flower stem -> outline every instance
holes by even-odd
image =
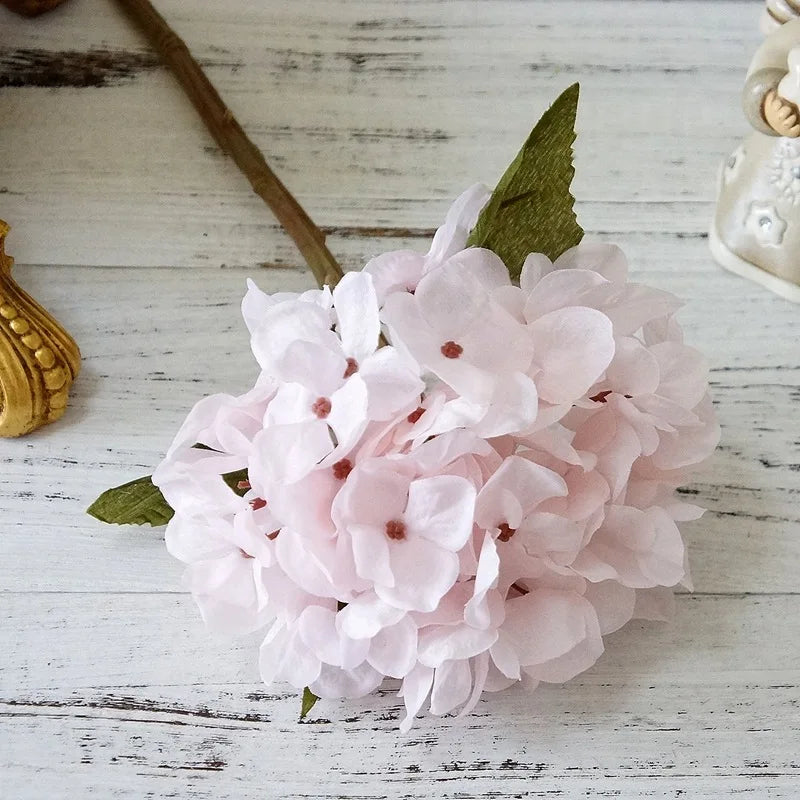
[[[325,283],[333,287],[342,276],[342,269],[325,244],[325,236],[270,168],[261,152],[248,137],[192,55],[185,43],[179,38],[148,0],[117,0],[117,2],[143,32],[166,65],[170,68],[218,144],[224,152],[231,156],[254,190],[270,208],[284,229],[294,241],[321,288]]]

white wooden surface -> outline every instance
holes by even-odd
[[[461,0],[400,3],[388,0],[159,0],[159,7],[186,39],[254,139],[329,235],[331,248],[350,266],[401,243],[421,248],[455,193],[476,179],[494,181],[548,101],[575,78],[583,87],[576,184],[580,219],[591,235],[619,242],[629,252],[638,277],[686,297],[686,335],[709,354],[724,443],[687,492],[711,510],[702,521],[686,526],[697,592],[680,597],[671,625],[633,625],[613,636],[597,666],[567,686],[543,688],[531,696],[515,690],[481,703],[467,723],[424,717],[406,738],[395,732],[401,708],[392,688],[358,703],[321,705],[301,724],[295,694],[265,689],[257,680],[255,642],[215,642],[204,630],[157,530],[105,528],[82,513],[101,489],[151,470],[189,406],[204,393],[244,389],[254,374],[237,308],[247,274],[269,289],[312,285],[294,251],[230,163],[220,156],[181,94],[109,0],[72,0],[51,16],[28,22],[0,12],[0,210],[14,228],[8,249],[18,258],[17,278],[61,318],[82,345],[85,366],[64,421],[27,438],[0,444],[0,798],[489,798],[493,797],[800,798],[800,358],[797,343],[800,309],[715,268],[705,239],[718,163],[746,130],[737,100],[746,63],[758,40],[759,2],[622,0]]]

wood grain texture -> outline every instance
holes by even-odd
[[[609,638],[607,651],[593,669],[566,686],[492,696],[464,723],[424,717],[406,738],[395,732],[401,709],[393,685],[357,704],[320,703],[306,723],[298,723],[299,698],[258,684],[255,639],[233,643],[213,641],[204,630],[157,529],[106,528],[82,513],[103,488],[151,472],[190,405],[211,391],[242,391],[255,376],[238,307],[248,274],[269,290],[311,287],[296,253],[234,168],[218,152],[169,77],[109,1],[74,0],[33,23],[0,11],[0,215],[12,222],[17,280],[76,334],[85,363],[64,420],[47,430],[0,446],[0,796],[12,798],[475,798],[798,798],[800,719],[800,368],[797,308],[715,267],[705,238],[719,162],[746,129],[737,101],[748,56],[757,44],[758,2],[608,0],[305,1],[159,0],[158,7],[186,39],[247,130],[329,236],[330,249],[350,268],[382,250],[424,246],[455,193],[476,179],[494,182],[547,103],[575,78],[583,83],[575,185],[579,219],[594,237],[623,245],[637,278],[687,299],[681,318],[689,341],[708,354],[724,442],[685,493],[711,510],[685,529],[697,592],[679,597],[674,624],[632,626]]]

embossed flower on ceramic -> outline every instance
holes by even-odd
[[[264,682],[286,682],[324,698],[359,698],[393,678],[406,707],[404,731],[425,706],[434,714],[468,713],[483,695],[517,683],[564,682],[592,665],[603,652],[603,637],[635,618],[667,617],[674,587],[690,582],[678,523],[703,513],[676,494],[689,469],[714,451],[719,433],[708,396],[707,366],[701,356],[683,343],[674,296],[630,282],[623,252],[610,245],[582,244],[553,261],[540,254],[528,255],[517,286],[497,254],[466,246],[466,236],[489,192],[475,186],[457,200],[427,254],[399,251],[376,257],[361,272],[349,273],[334,290],[268,297],[251,284],[242,307],[261,374],[256,387],[241,397],[220,395],[197,404],[153,478],[176,513],[167,529],[167,546],[187,567],[186,582],[209,625],[224,632],[265,631],[259,659]],[[247,470],[235,494],[222,478],[235,470]]]
[[[745,222],[746,229],[763,245],[778,247],[782,242],[788,224],[780,215],[773,203],[756,201],[750,204]]]
[[[740,173],[746,157],[746,150],[744,145],[739,145],[729,156],[724,163],[723,168],[723,180],[725,184],[731,183],[737,178]]]

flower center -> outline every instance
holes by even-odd
[[[353,358],[351,357],[346,360],[347,365],[342,378],[346,379],[350,377],[358,371],[359,367],[358,362]]]
[[[594,396],[589,398],[591,401],[599,403],[605,403],[607,402],[606,398],[613,392],[610,390],[600,392]]]
[[[391,520],[386,523],[386,534],[389,539],[397,541],[402,540],[406,538],[406,528],[405,523],[399,520]]]
[[[615,392],[611,390],[600,391],[597,395],[589,398],[591,401],[599,403],[605,403],[607,402],[606,398]],[[633,399],[633,396],[629,394],[622,395],[627,399]]]
[[[255,511],[259,510],[267,506],[267,502],[262,498],[255,498],[249,502],[251,508]]]
[[[440,348],[441,352],[446,358],[453,359],[459,358],[463,352],[463,347],[454,341],[451,340],[444,343]]]
[[[348,477],[353,468],[352,462],[346,458],[338,461],[332,465],[333,474],[335,479],[343,481]]]
[[[425,410],[423,407],[419,407],[414,411],[408,415],[407,420],[409,423],[414,424],[418,421],[425,412]]]
[[[331,402],[328,398],[320,397],[313,404],[311,408],[312,412],[320,419],[324,419],[327,418],[331,411],[332,407]]]
[[[267,538],[272,541],[272,540],[276,539],[280,532],[280,528],[266,535]]]
[[[241,480],[237,482],[236,487],[239,490],[249,490],[252,488],[251,484],[249,480]]]
[[[508,523],[504,522],[498,526],[500,532],[498,538],[501,542],[506,542],[510,540],[516,532],[516,529],[511,528]]]

